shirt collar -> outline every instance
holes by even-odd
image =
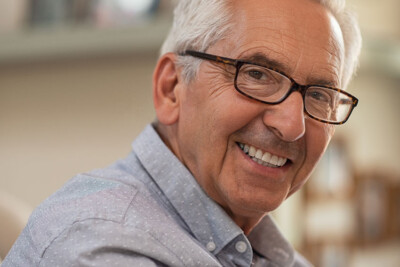
[[[197,240],[205,247],[213,243],[216,246],[211,250],[214,255],[218,253],[230,242],[238,236],[243,235],[243,231],[237,226],[220,206],[207,196],[188,169],[182,164],[163,142],[153,127],[149,124],[133,144],[133,150],[136,154],[144,167],[161,190],[168,199]]]

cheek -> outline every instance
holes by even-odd
[[[187,102],[181,104],[184,106],[183,114],[188,113],[192,115],[186,118],[197,128],[202,130],[204,137],[209,139],[208,142],[219,142],[223,139],[227,139],[231,134],[243,127],[257,114],[257,106],[253,102],[237,92],[233,86],[233,82],[221,78],[217,79],[210,74],[206,77],[198,77],[208,82],[188,89]]]
[[[181,149],[190,157],[191,167],[195,165],[203,164],[207,161],[217,160],[226,149],[227,142],[230,133],[234,130],[236,122],[234,111],[235,105],[230,102],[235,98],[232,94],[232,88],[221,82],[217,82],[203,75],[187,87],[181,102],[181,107],[178,127],[179,127],[180,142],[182,143]],[[215,83],[211,84],[212,80]]]
[[[325,124],[318,122],[312,122],[308,124],[306,136],[307,148],[307,154],[311,157],[310,160],[317,162],[323,154],[325,152],[326,148],[330,141],[335,129],[333,125]]]
[[[308,121],[306,124],[305,149],[306,149],[305,159],[296,176],[291,187],[291,194],[300,189],[302,185],[306,182],[318,162],[321,158],[325,151],[334,133],[334,126],[313,121]]]

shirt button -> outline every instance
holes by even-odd
[[[240,253],[244,253],[247,249],[247,244],[243,241],[238,241],[235,245],[236,250]]]
[[[216,246],[214,242],[210,241],[211,242],[207,243],[206,247],[208,251],[212,252],[213,251],[216,249]]]

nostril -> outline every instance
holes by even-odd
[[[283,135],[277,128],[273,127],[268,127],[270,131],[274,133],[275,135],[281,139],[283,139],[284,136]]]

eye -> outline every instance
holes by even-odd
[[[330,103],[332,98],[330,94],[324,90],[320,89],[312,89],[307,92],[307,97],[309,97],[316,101],[325,103],[329,104]]]
[[[248,73],[249,76],[255,79],[262,79],[264,74],[262,72],[255,70],[250,70]]]
[[[277,75],[275,75],[268,69],[263,67],[252,65],[248,64],[250,65],[245,65],[241,68],[240,73],[241,77],[248,82],[267,85],[268,84],[274,84],[279,83],[278,79]]]
[[[327,97],[325,95],[319,92],[314,92],[316,91],[312,92],[308,95],[310,96],[317,100],[321,101],[325,101],[326,103]]]

